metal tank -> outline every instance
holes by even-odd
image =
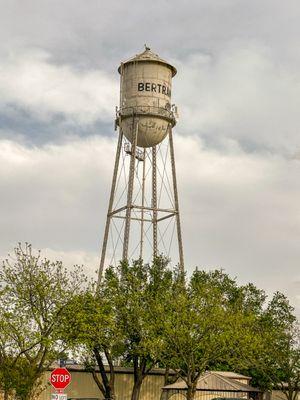
[[[172,65],[165,61],[145,47],[145,51],[138,55],[121,64],[118,70],[121,76],[120,103],[118,114],[117,122],[126,138],[132,143],[133,138],[137,133],[136,145],[143,148],[153,147],[158,144],[166,137],[169,128],[175,125],[175,121],[171,99],[172,77],[174,77],[177,71]]]

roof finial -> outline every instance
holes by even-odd
[[[150,50],[150,46],[149,48],[146,44],[144,44],[145,50],[148,51]]]

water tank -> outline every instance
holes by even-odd
[[[146,47],[144,52],[141,53],[121,64],[118,70],[121,76],[120,102],[119,115],[117,121],[125,136],[132,143],[134,130],[137,128],[137,146],[145,148],[154,146],[158,144],[166,137],[169,128],[175,126],[175,120],[172,109],[171,100],[172,77],[177,73],[176,69],[170,64],[152,52]]]

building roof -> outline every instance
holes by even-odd
[[[121,73],[121,66],[124,65],[132,63],[141,62],[153,62],[163,64],[169,66],[172,71],[172,76],[174,77],[175,76],[177,72],[176,68],[166,61],[161,58],[156,54],[151,51],[150,48],[145,45],[145,49],[142,53],[138,54],[137,55],[122,63],[118,69],[118,72]]]
[[[249,385],[240,382],[234,379],[227,377],[222,376],[219,372],[207,372],[199,378],[197,385],[197,390],[208,391],[233,392],[260,392],[260,390]],[[187,388],[186,381],[181,380],[173,384],[164,386],[162,390],[186,390]],[[240,377],[247,378],[242,375],[235,374]]]
[[[230,371],[209,371],[215,373],[224,377],[230,378],[233,379],[244,379],[249,381],[253,378],[252,377],[243,375],[241,374]]]
[[[81,364],[72,363],[68,363],[64,366],[71,372],[88,372],[88,371],[85,365]],[[133,367],[115,366],[114,367],[114,372],[117,374],[132,374],[135,372],[134,371]],[[162,375],[162,377],[165,373],[165,368],[153,368],[149,373],[149,375]],[[54,369],[59,367],[59,363],[55,362],[47,369],[50,371],[54,370]],[[104,367],[106,372],[110,372],[109,366],[105,365]],[[171,375],[175,375],[177,371],[170,370],[169,373]],[[95,365],[95,371],[99,373],[99,367]]]
[[[226,378],[233,379],[242,379],[250,381],[252,378],[244,375],[229,371],[210,371],[211,373],[219,375]],[[81,364],[74,363],[73,360],[69,360],[66,365],[66,367],[69,371],[78,372],[86,372],[87,370],[85,365]],[[122,373],[133,374],[133,367],[114,366],[115,373]],[[150,372],[150,374],[157,375],[165,375],[165,368],[153,368]],[[55,362],[49,367],[49,372],[60,366],[59,362]],[[170,368],[169,373],[171,375],[175,375],[178,373],[174,370]],[[109,366],[105,364],[105,370],[109,373]],[[95,371],[99,371],[98,366],[95,366]]]

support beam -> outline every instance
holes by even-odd
[[[158,215],[157,208],[157,172],[156,151],[156,146],[155,146],[153,147],[152,148],[152,196],[153,218],[153,258],[155,259],[157,256],[157,213]]]
[[[108,214],[110,217],[120,212],[125,210],[127,207],[128,206],[124,206],[122,207],[121,207],[113,211]]]
[[[169,128],[169,133],[170,155],[171,160],[172,176],[174,196],[174,197],[176,216],[177,237],[178,239],[179,261],[179,265],[182,272],[184,272],[184,263],[183,246],[182,239],[181,226],[179,210],[178,192],[177,189],[176,171],[175,164],[175,158],[173,141],[172,130],[170,126]]]
[[[100,263],[98,275],[98,280],[97,287],[99,287],[102,278],[105,260],[106,251],[110,225],[111,219],[111,214],[113,206],[114,199],[118,172],[120,156],[122,146],[123,138],[123,133],[121,129],[119,129],[119,134],[115,161],[111,189],[109,203],[107,216],[105,228],[103,241],[102,248]]]
[[[155,209],[154,207],[150,207],[146,206],[142,207],[138,205],[132,205],[132,208],[141,209],[147,210],[148,211],[152,211],[157,210],[159,212],[174,213],[175,211],[174,209],[170,209],[158,208]]]
[[[135,217],[131,217],[131,220],[143,222],[151,222],[152,224],[152,219],[145,219],[145,218],[143,219]],[[126,219],[126,216],[119,216],[117,215],[112,218],[121,219]]]
[[[141,218],[140,237],[140,259],[143,259],[144,238],[144,217],[145,193],[145,185],[146,179],[145,175],[146,165],[146,150],[144,147],[143,154],[143,161],[142,180],[142,191],[141,208],[142,206],[141,213]]]
[[[174,216],[176,215],[176,212],[174,212],[166,216],[162,217],[158,219],[157,218],[157,222],[159,222]]]
[[[123,252],[122,257],[123,261],[128,259],[129,236],[130,236],[130,224],[131,220],[132,204],[133,193],[134,183],[135,165],[136,159],[135,155],[136,153],[136,147],[138,131],[138,122],[133,117],[133,133],[132,146],[130,158],[129,176],[128,185],[126,216],[124,232]]]

